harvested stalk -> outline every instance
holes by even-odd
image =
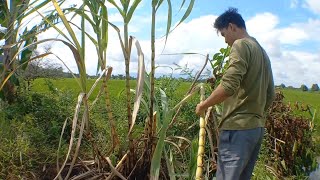
[[[205,131],[206,123],[204,117],[204,113],[200,115],[200,120],[199,141],[199,145],[198,150],[197,161],[196,178],[194,179],[203,179],[202,175],[203,173],[203,166],[204,168],[203,158],[205,147],[205,141],[206,129]],[[200,101],[202,102],[204,99],[204,93],[205,93],[203,85],[201,85],[200,88],[200,96],[201,94]]]

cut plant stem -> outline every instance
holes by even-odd
[[[199,139],[198,152],[197,161],[196,178],[194,179],[203,179],[203,166],[204,168],[203,158],[205,147],[205,136],[206,132],[205,128],[206,126],[206,122],[204,118],[204,112],[200,117],[200,121]],[[203,101],[205,97],[204,96],[205,93],[203,85],[201,85],[200,88],[200,99],[201,103]]]

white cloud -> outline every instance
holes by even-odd
[[[320,72],[317,67],[320,67],[320,54],[317,55],[300,51],[285,51],[282,58],[276,58],[272,59],[272,63],[273,71],[275,79],[275,83],[279,85],[282,83],[296,87],[300,87],[303,83],[309,87],[315,83],[319,83]]]
[[[295,25],[283,28],[276,28],[279,23],[279,18],[276,16],[270,13],[264,13],[262,14],[258,14],[254,17],[248,20],[247,25],[248,32],[263,41],[270,41],[270,39],[275,39],[279,40],[281,44],[287,44],[296,45],[309,38],[310,38],[308,34],[306,32],[303,27]]]
[[[199,53],[206,54],[213,51],[217,51],[219,48],[228,46],[224,42],[223,36],[218,36],[216,31],[213,27],[213,23],[216,17],[216,16],[209,15],[193,19],[189,22],[183,23],[174,31],[169,35],[168,42],[166,47],[166,51],[171,53],[176,52],[195,52]]]
[[[296,27],[286,27],[288,28],[283,28],[278,30],[278,38],[279,38],[281,43],[284,44],[289,44],[296,45],[300,43],[304,40],[306,40],[310,38],[308,34],[303,29]]]
[[[254,17],[248,20],[246,23],[247,28],[249,32],[250,33],[254,34],[259,33],[264,33],[269,32],[275,28],[279,23],[279,19],[277,16],[267,12],[268,13],[264,13],[258,14]]]
[[[283,54],[281,53],[283,46],[287,45],[298,46],[303,42],[307,40],[314,39],[310,33],[318,31],[320,32],[319,28],[312,28],[310,27],[312,23],[317,22],[316,20],[310,20],[310,22],[306,23],[292,24],[287,27],[283,27],[279,28],[277,27],[280,22],[279,18],[275,15],[270,13],[261,13],[263,14],[258,14],[247,21],[247,29],[250,35],[256,38],[265,48],[269,54],[276,57],[279,57]]]
[[[304,5],[302,5],[306,8],[310,9],[313,13],[318,14],[320,14],[320,1],[318,0],[305,0]]]
[[[313,19],[309,18],[307,22],[300,23],[296,23],[292,24],[292,28],[293,27],[297,29],[301,29],[300,30],[305,32],[306,33],[307,33],[310,38],[310,40],[320,41],[320,35],[319,37],[320,31],[320,19]]]

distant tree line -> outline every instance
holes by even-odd
[[[65,72],[61,66],[60,64],[54,63],[41,59],[42,60],[38,60],[30,62],[25,70],[20,70],[16,73],[26,81],[30,82],[38,78],[50,78],[54,79],[59,78],[68,78],[79,77],[79,74],[75,73]],[[125,80],[125,75],[121,74],[113,75],[115,74],[111,75],[111,79],[124,80]],[[176,79],[180,81],[188,82],[192,82],[193,80],[192,78],[188,78],[178,77],[174,79]],[[88,78],[97,79],[100,75],[99,73],[95,75],[87,75]],[[163,75],[154,79],[159,80],[165,78],[172,77]],[[136,79],[136,77],[134,76],[130,76],[131,81]],[[201,79],[200,82],[205,82],[205,79]]]
[[[283,89],[285,88],[292,89],[299,89],[303,91],[310,91],[308,90],[313,91],[319,91],[319,87],[318,84],[312,84],[311,88],[310,89],[304,84],[301,85],[300,88],[295,88],[291,86],[286,87],[285,84],[281,83],[283,84],[281,84],[278,86],[275,87]]]

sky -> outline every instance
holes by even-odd
[[[320,85],[320,0],[266,0],[262,1],[254,0],[196,0],[194,5],[193,10],[188,18],[169,34],[166,45],[164,46],[165,38],[164,38],[167,21],[167,6],[165,1],[157,13],[156,22],[156,65],[159,66],[156,70],[156,75],[169,75],[172,71],[171,67],[176,68],[175,64],[182,66],[186,66],[195,72],[201,69],[205,61],[205,55],[208,54],[212,57],[221,48],[227,47],[223,37],[217,33],[213,26],[215,19],[226,10],[230,7],[237,8],[246,23],[248,33],[257,39],[269,55],[273,71],[275,84],[280,86],[281,82],[287,86],[300,87],[303,83],[309,87],[316,83]],[[150,71],[151,50],[150,45],[151,11],[151,0],[142,0],[134,14],[129,26],[129,34],[136,37],[140,43],[145,56],[146,70]],[[123,55],[116,32],[110,28],[109,31],[109,40],[107,56],[107,65],[113,67],[113,75],[124,74],[125,66]],[[62,43],[49,43],[52,48],[52,52],[59,56],[71,70],[77,73],[75,61],[72,57],[72,53]],[[86,62],[87,74],[96,74],[97,64],[97,57],[95,47],[87,39],[86,50]],[[179,11],[182,0],[172,0],[173,20],[173,27],[178,23],[187,7],[189,1],[187,0],[183,8]],[[117,25],[122,30],[122,18],[115,8],[108,4],[109,12],[109,21]],[[130,72],[134,75],[137,71],[137,52],[133,49],[130,67]],[[44,39],[50,37],[57,37],[56,31],[52,29],[39,35],[39,39]],[[71,4],[75,4],[79,5],[81,1],[77,0],[67,0],[66,7]],[[87,24],[86,32],[92,34],[94,30]],[[29,25],[42,18],[34,16]],[[184,55],[180,53],[200,53],[201,55]],[[80,24],[79,18],[74,18],[72,22]],[[181,72],[175,69],[174,74],[178,74]],[[50,57],[50,61],[56,61],[54,57]],[[175,55],[165,55],[167,54],[177,54]],[[210,71],[210,66],[206,67]]]

